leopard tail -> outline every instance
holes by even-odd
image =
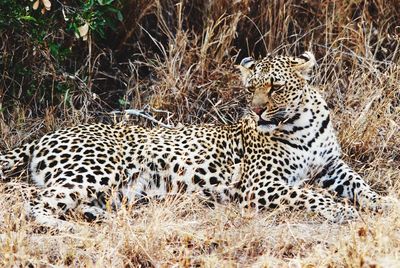
[[[0,181],[9,181],[22,173],[23,170],[26,170],[31,159],[34,149],[37,144],[39,140],[35,140],[25,144],[21,146],[5,152],[0,154]]]

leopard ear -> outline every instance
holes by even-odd
[[[240,69],[243,83],[246,84],[246,80],[249,75],[251,74],[253,69],[255,65],[255,62],[253,58],[251,57],[247,57],[243,59],[238,67]]]
[[[309,75],[312,70],[312,68],[316,65],[316,61],[315,57],[313,53],[309,51],[305,52],[301,55],[299,57],[293,58],[292,63],[293,68],[299,72],[305,79],[309,79]]]

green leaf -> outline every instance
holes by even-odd
[[[98,3],[103,6],[106,5],[112,4],[111,3],[115,0],[97,0]]]
[[[50,52],[54,57],[58,57],[59,55],[60,45],[56,43],[51,43],[49,44]]]
[[[64,93],[64,105],[69,106],[70,102],[71,104],[71,99],[70,90],[68,87]]]
[[[129,101],[126,100],[122,98],[121,97],[118,101],[120,105],[121,106],[125,106],[129,105]]]
[[[123,20],[123,16],[121,11],[118,11],[117,14],[117,18],[121,23]]]
[[[37,21],[34,17],[27,15],[25,16],[20,16],[19,19],[24,21],[28,21],[37,22]]]
[[[90,0],[86,2],[83,7],[83,10],[86,11],[90,10],[94,4],[94,0]]]

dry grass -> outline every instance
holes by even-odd
[[[386,267],[394,267],[399,262],[400,236],[399,206],[383,215],[374,216],[367,213],[363,214],[363,221],[342,225],[332,225],[299,212],[289,213],[281,211],[259,214],[252,218],[241,217],[236,207],[230,205],[217,207],[213,209],[204,207],[197,198],[186,196],[163,202],[155,202],[129,210],[122,209],[109,220],[101,224],[91,225],[78,221],[83,228],[79,233],[56,233],[36,234],[31,232],[37,227],[31,222],[27,222],[21,212],[20,203],[14,199],[6,201],[2,195],[1,255],[0,266],[20,265],[49,266],[53,265],[110,267],[131,266],[161,266],[165,267],[176,265],[185,267],[198,265],[204,267],[234,267],[238,266],[267,267],[285,266],[330,267],[342,266],[351,267],[375,267],[379,265]]]
[[[0,108],[7,108],[0,115],[0,150],[13,147],[55,129],[88,121],[115,120],[103,112],[115,109],[106,98],[117,94],[128,103],[127,108],[141,109],[147,104],[160,111],[153,111],[153,116],[167,124],[187,123],[232,122],[240,117],[245,106],[244,95],[234,64],[247,55],[261,56],[268,52],[291,54],[306,49],[314,51],[319,59],[312,84],[318,85],[331,107],[345,159],[378,191],[398,198],[400,193],[400,60],[398,28],[400,24],[398,1],[321,1],[309,4],[296,1],[275,1],[271,4],[259,5],[250,1],[201,1],[192,3],[169,1],[127,1],[126,8],[136,12],[125,16],[126,25],[136,25],[123,29],[116,51],[132,51],[130,58],[116,64],[111,62],[111,54],[94,46],[89,59],[107,58],[112,68],[105,70],[97,60],[91,63],[92,84],[71,81],[72,102],[81,103],[72,107],[64,103],[41,108],[34,101],[29,103],[17,102],[10,108],[7,92],[11,92],[13,85],[7,77],[0,86]],[[218,206],[212,209],[201,204],[197,197],[179,197],[119,211],[109,220],[101,224],[89,224],[77,218],[76,222],[83,227],[80,233],[35,233],[36,224],[25,219],[20,196],[0,191],[0,266],[142,266],[271,267],[398,267],[400,262],[400,207],[396,205],[381,216],[364,212],[362,220],[343,225],[330,224],[302,212],[272,211],[263,213],[251,218],[243,218],[234,205]],[[105,81],[110,85],[110,80],[117,82],[117,88],[103,88]],[[78,78],[88,67],[86,62],[79,66]],[[132,118],[132,123],[152,125],[142,119]],[[60,79],[56,70],[51,79]],[[156,18],[158,23],[156,28],[150,28]]]

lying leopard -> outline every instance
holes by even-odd
[[[338,196],[348,198],[354,205],[376,209],[382,200],[340,157],[340,148],[335,135],[327,105],[320,93],[308,84],[307,77],[316,62],[313,53],[307,52],[298,57],[270,56],[258,61],[248,58],[243,59],[239,67],[243,82],[251,97],[251,115],[231,125],[187,126],[175,129],[157,128],[150,129],[136,126],[94,124],[62,129],[0,155],[0,174],[3,179],[9,178],[15,169],[28,167],[32,181],[38,187],[38,195],[29,202],[29,214],[43,225],[57,227],[66,223],[63,219],[66,212],[77,209],[90,218],[101,217],[109,197],[113,195],[114,203],[136,202],[141,199],[180,193],[197,193],[219,202],[236,201],[243,211],[257,211],[284,206],[293,209],[302,209],[317,213],[331,221],[351,220],[358,217],[358,212],[353,206],[337,202],[330,196],[303,186],[308,182],[326,189]]]

